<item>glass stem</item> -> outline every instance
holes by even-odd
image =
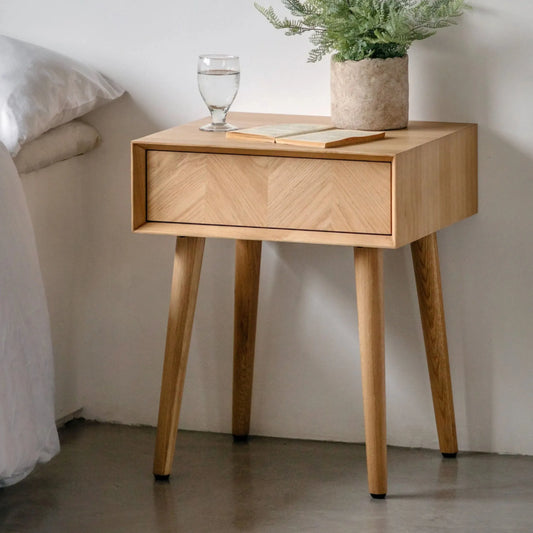
[[[226,121],[227,109],[211,109],[211,119],[213,124],[225,124]]]

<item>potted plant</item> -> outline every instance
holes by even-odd
[[[331,62],[331,115],[333,124],[340,128],[379,130],[405,128],[408,121],[408,61],[407,50],[414,41],[424,39],[434,34],[437,29],[454,24],[467,6],[463,0],[283,0],[283,4],[296,19],[280,18],[271,6],[267,8],[255,3],[256,7],[276,29],[286,29],[286,35],[298,35],[311,32],[310,40],[314,47],[309,54],[308,62],[317,62],[330,52],[334,52]]]

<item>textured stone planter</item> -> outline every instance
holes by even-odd
[[[400,58],[378,59],[367,59],[359,61],[331,62],[331,116],[333,124],[338,128],[349,129],[376,130],[385,130],[406,128],[408,120],[408,55]]]

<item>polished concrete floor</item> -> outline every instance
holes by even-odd
[[[233,444],[231,436],[180,431],[173,475],[170,482],[153,482],[151,467],[155,432],[152,428],[99,424],[76,421],[61,430],[62,452],[52,462],[38,467],[34,473],[18,485],[0,490],[0,532],[79,533],[175,533],[276,532],[373,533],[464,532],[468,533],[507,532],[533,532],[533,457],[462,453],[456,460],[443,458],[435,451],[389,448],[389,494],[386,500],[372,500],[367,493],[364,446],[356,445],[253,437],[247,444]]]

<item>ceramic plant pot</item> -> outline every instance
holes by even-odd
[[[380,130],[400,129],[407,127],[408,117],[408,55],[399,58],[377,59],[367,59],[359,61],[331,62],[331,116],[333,124],[338,128],[347,129]]]

